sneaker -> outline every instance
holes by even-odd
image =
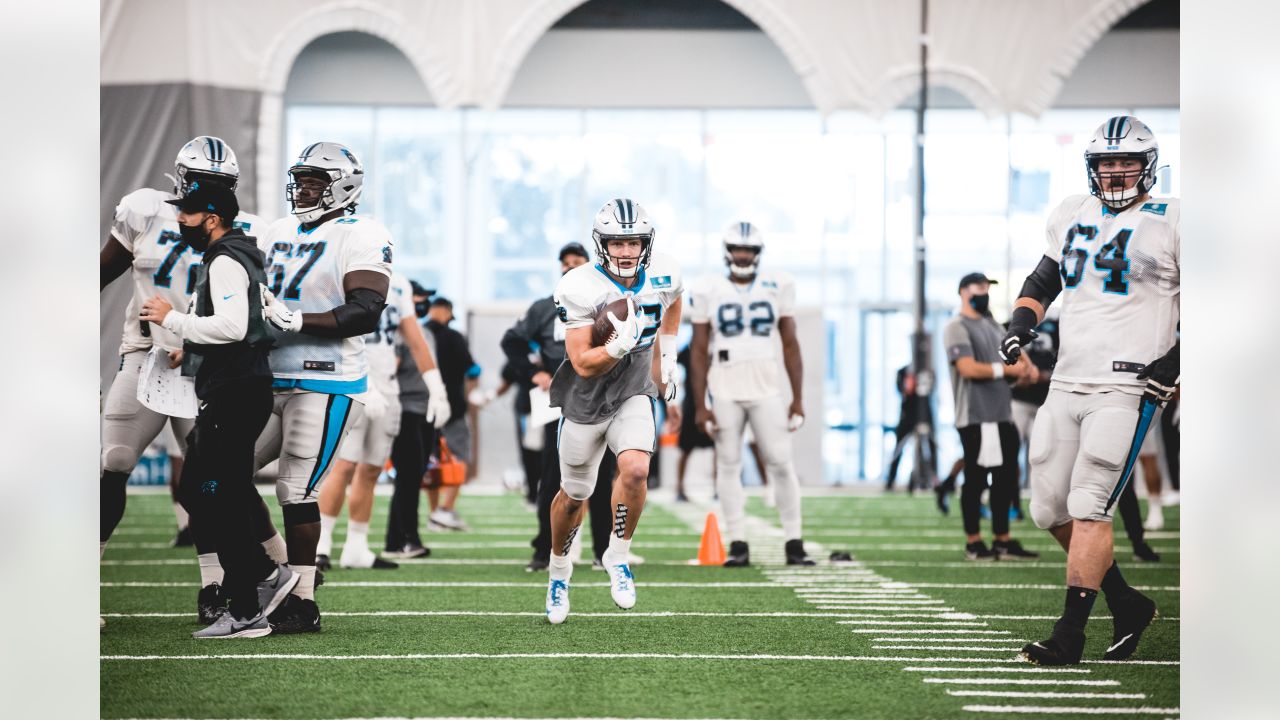
[[[346,569],[397,569],[399,564],[385,560],[366,548],[363,553],[346,553],[345,548],[339,562],[340,567]]]
[[[568,581],[553,579],[549,581],[546,602],[546,615],[550,624],[559,624],[564,622],[570,610],[569,597],[569,586]]]
[[[830,562],[837,563],[853,562],[853,556],[847,551],[833,551],[829,557]]]
[[[965,549],[966,559],[974,561],[992,561],[997,559],[996,553],[988,548],[983,541],[980,540],[966,544]]]
[[[331,569],[332,565],[329,555],[325,554],[317,554],[315,565],[318,571],[327,571]]]
[[[749,557],[749,549],[748,544],[744,541],[731,541],[727,558],[723,564],[724,567],[745,567],[750,564]]]
[[[634,576],[629,566],[625,561],[616,562],[607,550],[602,558],[602,560],[610,577],[610,593],[613,600],[618,607],[625,610],[634,607],[636,600],[636,592]]]
[[[276,577],[261,581],[257,585],[258,606],[262,609],[259,614],[265,620],[284,600],[291,592],[300,580],[300,576],[287,565],[277,565]]]
[[[1146,531],[1159,531],[1164,529],[1164,520],[1162,507],[1148,507],[1148,514],[1143,526]]]
[[[812,566],[816,565],[816,561],[812,560],[805,551],[802,539],[795,539],[786,541],[784,549],[786,560],[786,565]]]
[[[192,638],[203,639],[251,638],[265,636],[271,634],[272,628],[265,614],[259,613],[250,618],[244,619],[239,619],[229,612],[224,612],[214,623],[203,629],[192,633]]]
[[[952,479],[948,478],[947,480],[937,485],[934,489],[936,497],[936,505],[941,514],[945,516],[949,515],[949,508],[951,489],[954,487]]]
[[[172,547],[189,547],[194,545],[194,538],[191,529],[187,526],[179,530],[171,544]]]
[[[227,611],[227,598],[220,584],[216,583],[211,583],[201,588],[198,594],[197,602],[198,620],[203,625],[211,625],[223,614]]]
[[[601,571],[605,570],[602,558],[597,557],[593,559],[591,569],[594,571]]]
[[[427,557],[431,554],[431,550],[419,543],[409,543],[400,548],[389,550],[384,550],[382,556],[386,558],[407,559],[413,559]]]
[[[1147,562],[1160,562],[1160,555],[1153,550],[1150,545],[1143,540],[1140,539],[1133,541],[1133,550],[1135,558],[1140,561]]]
[[[471,528],[457,515],[456,511],[439,508],[428,515],[428,528],[439,531],[455,531],[460,532],[467,531]]]
[[[1113,616],[1113,642],[1107,649],[1104,655],[1104,660],[1123,660],[1129,658],[1136,650],[1142,634],[1159,616],[1156,604],[1149,598],[1137,591],[1133,592],[1113,602],[1108,596],[1108,604]]]
[[[996,560],[1031,560],[1039,558],[1039,554],[1025,550],[1021,545],[1019,541],[1015,539],[1006,541],[994,540],[992,546],[992,551],[996,556]]]
[[[321,628],[320,615],[317,605],[314,600],[303,599],[293,594],[288,594],[274,612],[270,613],[268,619],[273,632],[280,634],[290,634],[312,632],[319,632]]]
[[[548,560],[533,557],[530,561],[524,568],[526,572],[537,572],[546,571],[549,565]]]
[[[1081,663],[1085,641],[1084,632],[1064,626],[1061,620],[1056,623],[1051,637],[1044,641],[1032,643],[1024,646],[1021,654],[1024,659],[1035,665],[1048,666],[1073,665]]]

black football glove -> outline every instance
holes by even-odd
[[[1167,404],[1172,398],[1180,378],[1180,341],[1168,353],[1147,365],[1143,370],[1138,373],[1137,378],[1147,380],[1144,397],[1161,406]]]
[[[998,349],[999,354],[1006,365],[1012,365],[1017,362],[1022,352],[1022,347],[1028,345],[1039,336],[1033,328],[1037,323],[1035,312],[1028,307],[1016,307],[1011,315],[1008,330]]]

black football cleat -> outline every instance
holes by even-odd
[[[728,556],[726,560],[723,564],[724,567],[745,567],[750,565],[748,544],[744,541],[731,541]]]
[[[1021,653],[1023,658],[1034,665],[1049,666],[1074,665],[1081,663],[1085,642],[1085,636],[1083,632],[1063,625],[1061,620],[1055,626],[1051,637],[1046,640],[1025,645]]]
[[[1133,543],[1133,552],[1136,559],[1145,562],[1160,562],[1160,556],[1150,545],[1143,540],[1135,540]]]
[[[1113,601],[1109,600],[1108,604],[1113,616],[1113,641],[1104,654],[1104,660],[1123,660],[1131,657],[1136,650],[1142,634],[1159,616],[1156,604],[1149,598],[1135,590],[1121,599]]]
[[[327,571],[331,569],[332,565],[329,555],[325,554],[317,554],[315,565],[318,571]]]
[[[983,541],[979,540],[966,544],[965,549],[966,559],[973,561],[993,561],[997,559],[997,554],[993,550],[989,549]]]
[[[537,572],[546,571],[549,565],[549,561],[535,556],[530,561],[525,567],[525,572]]]
[[[198,621],[203,625],[212,625],[227,609],[228,598],[219,583],[210,583],[199,590],[197,601]]]
[[[398,569],[399,564],[382,558],[375,555],[374,560],[372,565],[372,569]]]
[[[788,540],[785,544],[785,549],[786,565],[815,566],[816,562],[810,558],[805,551],[802,539]]]
[[[314,600],[306,600],[291,594],[267,617],[274,634],[294,634],[321,631],[320,614]]]

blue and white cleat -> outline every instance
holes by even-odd
[[[548,620],[551,624],[559,624],[564,622],[569,614],[570,606],[568,594],[569,586],[567,581],[555,579],[550,579],[548,588],[546,602],[546,613]]]
[[[613,600],[618,607],[624,610],[634,608],[636,601],[636,592],[634,576],[625,558],[620,562],[615,562],[610,552],[606,551],[602,558],[604,565],[610,576],[610,591]]]

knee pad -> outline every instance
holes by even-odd
[[[107,472],[124,473],[126,476],[132,472],[138,461],[139,457],[132,447],[121,445],[108,445],[103,447],[102,460],[102,471]]]
[[[1033,425],[1028,447],[1028,459],[1030,463],[1041,464],[1048,460],[1053,447],[1052,438],[1052,413],[1044,412],[1038,415]]]
[[[1062,511],[1061,507],[1038,501],[1034,496],[1030,503],[1030,511],[1032,519],[1037,528],[1044,530],[1048,530],[1071,521],[1070,515]]]
[[[320,522],[320,515],[318,504],[314,501],[298,504],[286,505],[281,508],[286,528],[301,525]]]
[[[561,488],[567,496],[576,501],[583,502],[590,498],[594,490],[596,478],[594,473],[578,475],[568,468],[562,468]]]
[[[1106,497],[1100,497],[1089,489],[1082,487],[1076,487],[1071,490],[1067,500],[1067,509],[1071,518],[1079,520],[1110,521],[1110,517],[1104,514],[1104,509],[1106,502]]]

